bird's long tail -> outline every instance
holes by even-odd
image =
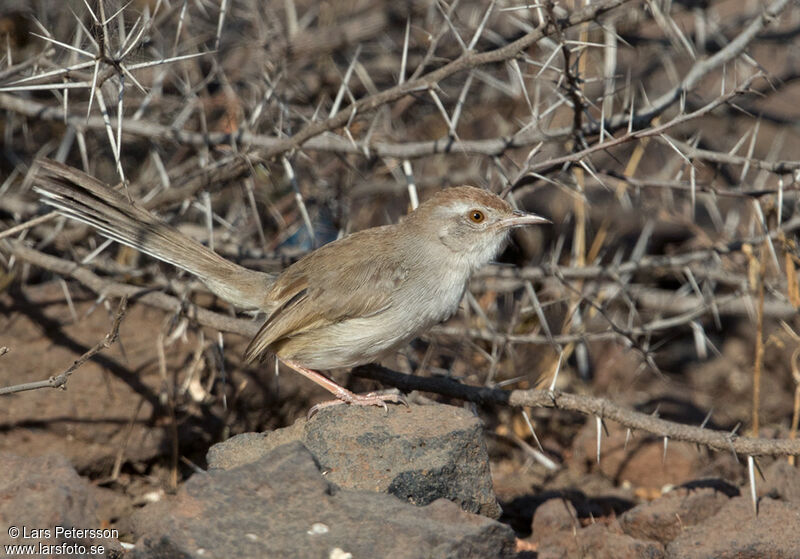
[[[96,228],[103,235],[184,270],[198,277],[218,296],[241,308],[252,309],[264,309],[265,296],[274,279],[272,275],[247,269],[225,259],[177,230],[147,210],[134,204],[124,195],[78,169],[47,159],[39,159],[34,182],[34,189],[42,195],[44,201],[62,214]]]

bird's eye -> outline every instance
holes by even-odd
[[[481,223],[485,220],[485,216],[483,212],[479,210],[475,209],[476,210],[471,210],[468,214],[469,219],[474,223]]]

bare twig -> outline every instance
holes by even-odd
[[[43,388],[65,388],[70,376],[80,367],[98,353],[107,348],[117,341],[119,327],[127,309],[127,297],[122,297],[119,303],[113,319],[111,329],[105,337],[93,347],[82,355],[69,367],[65,371],[46,380],[25,383],[4,387],[0,387],[0,395],[16,393]]]
[[[258,332],[258,324],[250,320],[233,318],[227,315],[213,312],[193,305],[188,306],[178,298],[146,288],[142,288],[101,278],[86,268],[72,262],[45,254],[27,247],[17,242],[9,242],[10,250],[16,256],[26,261],[64,276],[75,279],[100,295],[118,297],[126,297],[132,301],[139,301],[150,306],[171,312],[182,311],[198,324],[251,337]]]
[[[403,374],[375,365],[357,367],[353,372],[356,376],[373,379],[407,392],[414,390],[430,392],[485,405],[499,405],[517,408],[530,407],[545,407],[577,412],[616,422],[624,426],[660,437],[700,444],[713,450],[729,452],[732,447],[738,454],[752,456],[777,456],[800,455],[800,440],[781,439],[777,440],[743,437],[724,432],[677,423],[621,407],[603,398],[570,394],[559,391],[541,390],[504,390],[463,385],[451,379],[440,377],[426,378]]]
[[[26,221],[20,224],[10,228],[4,231],[0,232],[0,239],[2,239],[11,236],[35,226],[48,221],[59,215],[57,211],[52,211],[44,215]]]

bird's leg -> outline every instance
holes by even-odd
[[[302,366],[289,360],[280,359],[284,364],[332,393],[338,399],[322,402],[312,407],[307,414],[309,418],[322,408],[343,404],[366,406],[381,406],[388,411],[386,402],[400,403],[408,405],[404,397],[398,394],[382,394],[370,393],[362,395],[353,392],[343,387],[331,379],[320,373]]]

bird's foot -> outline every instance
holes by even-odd
[[[400,394],[381,394],[373,392],[366,394],[356,394],[348,390],[344,390],[336,394],[338,399],[326,401],[315,405],[308,411],[307,418],[309,419],[319,411],[324,408],[345,404],[361,406],[382,406],[387,413],[388,411],[387,402],[402,404],[408,407],[408,403],[405,397]]]

